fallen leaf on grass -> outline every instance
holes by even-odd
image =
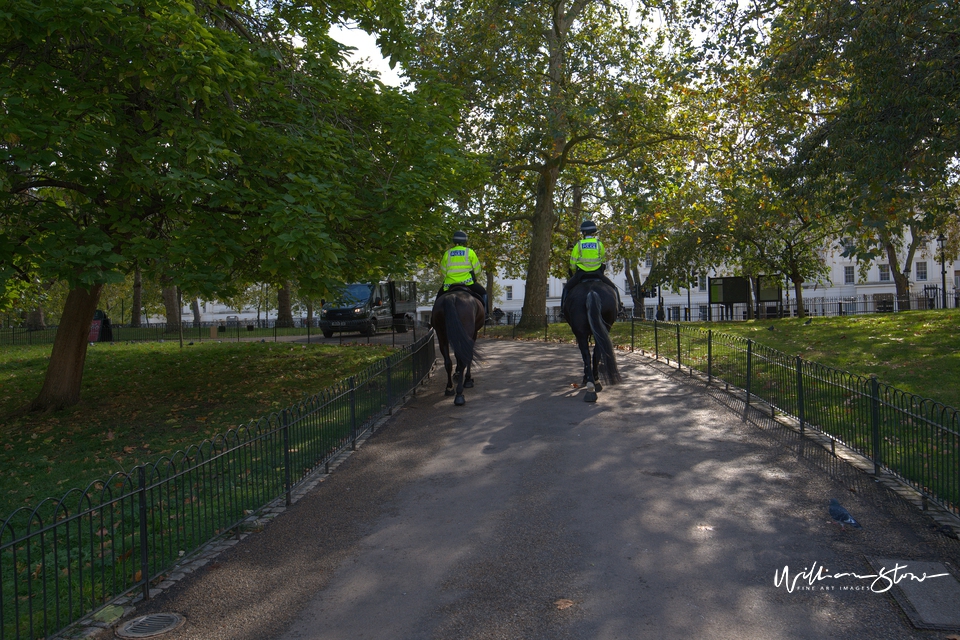
[[[559,610],[563,610],[568,608],[574,606],[575,603],[571,600],[567,599],[559,599],[553,603]]]

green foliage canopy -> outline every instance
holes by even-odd
[[[413,227],[439,220],[442,203],[468,167],[450,135],[456,125],[456,108],[450,97],[423,87],[407,93],[381,85],[363,72],[344,70],[341,47],[327,34],[331,22],[351,11],[360,24],[383,29],[381,40],[389,50],[399,50],[403,17],[392,3],[336,6],[314,2],[249,4],[233,0],[16,0],[0,9],[0,133],[0,288],[8,303],[18,295],[18,283],[60,279],[77,288],[118,281],[138,265],[147,277],[165,275],[186,289],[211,298],[252,280],[276,281],[295,276],[302,289],[322,292],[333,283],[369,272],[399,270],[437,240]]]

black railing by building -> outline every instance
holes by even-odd
[[[679,369],[697,370],[705,374],[709,382],[718,381],[744,391],[747,405],[759,401],[767,406],[797,419],[801,431],[813,428],[871,460],[877,473],[882,471],[894,475],[914,488],[925,498],[956,515],[960,515],[960,414],[957,409],[898,389],[879,381],[875,376],[865,377],[828,367],[768,348],[750,340],[676,323],[637,321],[630,323],[629,337],[619,342],[629,342],[631,350],[640,350]]]
[[[893,293],[868,293],[845,297],[832,297],[814,296],[806,292],[802,305],[805,316],[829,317],[951,308],[960,308],[960,291],[952,291],[945,298],[938,286],[922,292],[899,296]],[[751,305],[746,303],[726,304],[711,304],[694,302],[688,310],[686,303],[669,298],[664,305],[665,320],[670,321],[680,320],[701,322],[710,321],[741,321],[753,318],[766,319],[798,316],[800,306],[795,299],[788,299],[778,302],[764,302]],[[649,304],[642,310],[638,309],[633,315],[639,318],[654,319],[657,307]]]
[[[47,499],[34,509],[20,508],[0,524],[0,640],[34,639],[49,636],[125,594],[139,593],[148,598],[151,585],[179,560],[221,534],[238,530],[248,515],[284,495],[289,504],[292,487],[347,449],[428,375],[435,359],[433,332],[429,333],[358,374],[298,404],[160,460],[71,491],[59,500]]]

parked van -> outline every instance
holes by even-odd
[[[390,281],[375,283],[356,283],[344,285],[342,291],[334,301],[324,303],[321,309],[319,323],[323,336],[329,338],[336,332],[358,332],[362,335],[370,336],[384,329],[393,328],[400,332],[406,332],[412,325],[416,312],[416,283],[412,281]]]

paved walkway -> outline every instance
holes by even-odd
[[[183,613],[187,623],[163,639],[293,640],[384,639],[743,638],[944,638],[944,632],[914,630],[890,594],[872,593],[866,581],[850,578],[819,581],[815,590],[776,588],[775,575],[788,567],[792,576],[815,563],[831,572],[872,573],[867,558],[902,558],[945,563],[959,576],[960,543],[937,532],[926,517],[865,475],[769,421],[746,421],[735,399],[650,365],[638,356],[620,354],[625,384],[604,389],[596,405],[582,402],[579,355],[574,345],[483,341],[485,365],[475,370],[477,384],[459,409],[442,392],[442,373],[331,475],[259,533],[251,535],[137,611]],[[842,531],[827,520],[827,501],[835,496],[865,525],[862,531]]]

